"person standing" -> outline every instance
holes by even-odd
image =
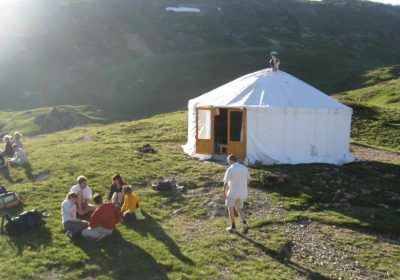
[[[98,207],[93,213],[90,219],[88,228],[82,231],[82,236],[88,238],[98,241],[111,234],[116,227],[116,224],[121,220],[122,216],[120,209],[116,207],[111,203],[104,203],[101,195],[96,193],[93,197],[94,202]]]
[[[81,175],[77,179],[77,185],[75,185],[71,188],[70,192],[76,193],[78,196],[76,204],[77,204],[77,211],[79,215],[83,216],[88,213],[93,212],[95,208],[95,206],[88,203],[90,198],[92,197],[92,192],[91,188],[87,185],[87,179],[86,177]]]
[[[81,220],[77,219],[76,216],[76,210],[77,212],[76,204],[78,197],[78,195],[73,192],[70,192],[67,196],[65,200],[62,202],[61,209],[62,222],[65,230],[68,237],[72,238],[74,235],[78,234],[84,229],[88,227],[88,222]]]
[[[276,56],[280,55],[277,53],[279,52],[273,51],[269,54],[271,54],[271,58],[269,62],[270,66],[272,70],[273,71],[275,72],[279,70],[280,62],[279,58]]]
[[[226,171],[224,178],[224,182],[223,191],[225,199],[225,204],[228,209],[231,224],[226,230],[231,233],[236,232],[236,228],[234,210],[236,209],[237,212],[243,225],[243,233],[246,234],[249,229],[243,210],[244,201],[248,196],[248,183],[250,179],[248,169],[244,166],[237,162],[237,159],[235,155],[231,154],[227,158],[228,163],[230,166]]]

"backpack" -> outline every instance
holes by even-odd
[[[22,213],[18,216],[11,218],[7,214],[3,216],[1,224],[1,234],[7,233],[6,234],[12,237],[18,237],[22,234],[27,232],[31,230],[37,230],[41,228],[45,223],[43,214],[36,210],[32,210],[30,211],[26,211]],[[4,224],[5,220],[8,221]]]
[[[176,188],[176,183],[175,179],[166,179],[164,180],[153,180],[151,184],[153,189],[157,191],[171,191]]]
[[[9,208],[17,206],[21,203],[22,203],[22,199],[19,197],[17,193],[13,192],[7,192],[7,190],[2,186],[0,186],[0,191],[4,193],[1,193],[0,196],[0,209],[7,208]]]

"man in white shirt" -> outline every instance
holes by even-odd
[[[63,202],[61,206],[61,212],[62,222],[64,226],[64,230],[65,230],[68,237],[72,238],[75,234],[80,233],[84,228],[85,230],[88,226],[88,222],[87,221],[79,220],[76,218],[76,213],[77,209],[76,204],[78,197],[77,193],[71,192],[67,195],[67,196],[65,200]]]
[[[224,177],[224,185],[223,189],[224,195],[226,199],[225,204],[228,208],[231,225],[226,230],[231,233],[236,232],[235,218],[234,211],[235,208],[243,224],[243,233],[247,233],[249,228],[247,224],[243,210],[244,201],[248,196],[248,182],[250,179],[249,173],[246,167],[237,162],[237,158],[232,154],[228,156],[227,160],[230,166],[227,170]]]
[[[78,197],[76,203],[77,207],[77,211],[79,215],[83,216],[89,213],[94,211],[96,207],[95,206],[88,203],[89,199],[91,199],[92,195],[92,191],[90,187],[87,184],[87,179],[86,177],[81,175],[77,179],[77,185],[75,185],[71,188],[70,192],[76,193]]]

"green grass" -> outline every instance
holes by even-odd
[[[353,143],[375,147],[400,153],[400,135],[399,131],[400,127],[400,75],[399,64],[394,66],[381,68],[366,73],[361,80],[357,83],[361,88],[333,95],[335,98],[353,108],[352,131],[351,135]]]
[[[291,240],[284,230],[285,224],[307,219],[315,221],[339,233],[349,231],[355,234],[362,232],[366,250],[352,255],[384,279],[388,270],[394,278],[400,277],[400,269],[394,264],[398,261],[399,243],[384,241],[391,236],[400,234],[399,201],[391,200],[393,193],[399,194],[398,186],[400,182],[399,163],[355,163],[339,167],[319,164],[312,165],[278,166],[251,170],[252,177],[257,179],[252,188],[253,195],[249,200],[249,221],[251,228],[249,235],[227,235],[224,230],[228,220],[223,217],[208,218],[205,207],[210,201],[217,198],[222,187],[221,180],[226,167],[198,162],[184,155],[179,144],[186,142],[187,115],[184,111],[132,122],[125,122],[102,126],[95,125],[76,128],[39,137],[24,138],[33,169],[13,168],[8,172],[0,172],[0,180],[10,189],[17,191],[26,199],[23,209],[37,209],[50,213],[46,227],[38,232],[26,234],[18,240],[1,236],[0,275],[1,279],[77,279],[81,278],[110,279],[218,279],[222,278],[257,279],[297,279],[329,277],[336,272],[314,267],[305,260],[291,260],[290,248]],[[147,217],[145,221],[119,226],[112,236],[97,244],[88,243],[81,239],[71,242],[62,231],[60,216],[60,205],[78,175],[85,174],[94,192],[107,193],[111,176],[114,172],[120,172],[125,180],[134,185]],[[175,177],[179,184],[186,186],[188,190],[186,194],[165,193],[161,194],[148,187],[150,180],[163,177]],[[261,173],[265,171],[287,173],[290,179],[279,185],[265,187],[257,181]],[[259,199],[267,199],[270,204],[280,208],[283,212],[264,215],[257,214],[266,205],[258,203]],[[151,144],[158,152],[153,155],[137,153],[137,148],[146,143]],[[347,209],[339,203],[344,193],[351,193],[355,196],[347,202],[352,206]],[[49,180],[38,182],[31,180],[39,174],[50,174]],[[376,239],[385,247],[385,255],[377,254]],[[371,192],[367,196],[360,193],[361,187]],[[384,178],[384,174],[395,174],[395,178]],[[332,241],[341,248],[343,241]],[[380,203],[389,204],[389,209],[383,208]]]
[[[0,134],[11,134],[15,131],[21,131],[27,135],[35,135],[41,133],[47,132],[44,127],[42,123],[37,121],[38,118],[43,117],[49,116],[49,115],[55,107],[50,108],[43,108],[21,111],[0,111]],[[68,113],[72,113],[81,118],[86,120],[87,123],[104,123],[105,121],[104,116],[95,108],[91,106],[76,106],[65,105],[61,106],[56,106],[57,110],[62,113],[66,112]]]

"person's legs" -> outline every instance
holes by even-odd
[[[236,230],[235,219],[234,208],[236,199],[234,199],[227,197],[226,200],[225,204],[228,209],[228,212],[231,223],[231,226],[225,229],[229,232],[235,232]]]
[[[113,230],[114,229],[109,229],[101,227],[98,227],[98,231],[102,234],[106,236],[108,236],[112,234]]]
[[[83,229],[81,233],[83,237],[88,238],[95,240],[99,239],[100,238],[104,237],[102,233],[97,229],[100,227],[93,228],[87,227],[89,228]]]
[[[97,208],[93,205],[89,204],[88,205],[85,201],[82,206],[82,213],[80,213],[81,216],[85,215],[94,211]]]
[[[80,233],[82,230],[87,228],[88,226],[88,222],[79,220],[76,220],[72,221],[68,221],[64,223],[64,228],[67,234],[72,235],[71,237],[76,234]]]
[[[248,231],[248,227],[247,222],[245,218],[245,215],[243,209],[244,204],[244,200],[238,199],[235,203],[235,208],[237,212],[239,215],[241,221],[243,225],[243,233],[247,233]]]
[[[83,197],[83,193],[84,192],[80,191],[77,193],[77,197],[78,196],[76,201],[77,209],[78,214],[82,216],[85,214],[83,210],[83,201],[84,201]]]

